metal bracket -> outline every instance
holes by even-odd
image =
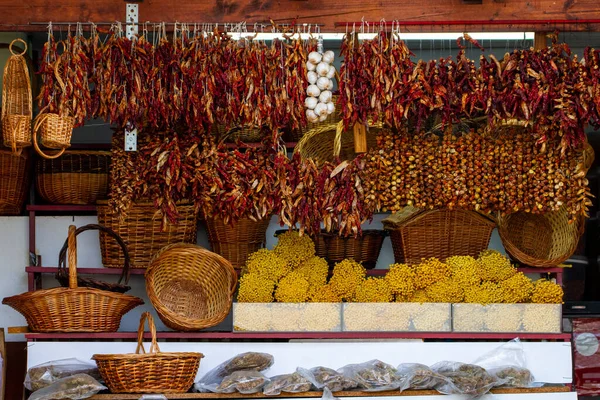
[[[126,37],[130,40],[134,40],[139,31],[138,26],[138,4],[128,3],[126,5]],[[125,151],[137,151],[137,129],[130,130],[126,128],[125,133]]]

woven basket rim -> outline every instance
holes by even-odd
[[[442,209],[424,210],[418,211],[408,217],[400,222],[396,223],[387,222],[387,225],[384,221],[385,230],[395,230],[404,228],[413,224],[433,213],[440,212],[454,212],[473,215],[472,216],[479,220],[487,225],[491,227],[497,226],[496,222],[493,219],[473,210],[456,209],[440,208]]]
[[[78,287],[74,289],[66,287],[56,287],[56,288],[37,290],[38,291],[25,292],[21,294],[4,298],[2,302],[3,304],[7,304],[11,302],[20,302],[24,300],[29,300],[48,296],[49,295],[72,294],[84,293],[113,298],[114,299],[127,300],[133,303],[144,304],[144,300],[135,296],[98,289],[85,287]]]
[[[205,354],[197,352],[159,352],[157,353],[148,353],[138,354],[134,353],[118,354],[94,354],[92,357],[93,360],[105,361],[112,360],[116,361],[121,360],[148,359],[148,358],[155,359],[162,359],[185,358],[196,358],[203,359]]]

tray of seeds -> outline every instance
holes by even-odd
[[[341,332],[341,303],[233,303],[233,324],[235,332]]]
[[[453,327],[453,332],[486,332],[509,333],[562,333],[562,304],[536,304],[532,303],[510,304],[491,304],[487,305],[462,303],[452,305]]]
[[[451,332],[451,304],[447,303],[343,303],[343,331],[360,332],[384,331],[393,332]]]

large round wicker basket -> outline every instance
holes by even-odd
[[[146,288],[148,295],[160,318],[166,325],[175,330],[188,331],[199,330],[217,325],[226,318],[231,308],[233,297],[237,284],[237,274],[230,262],[221,256],[196,245],[184,244],[174,244],[165,248],[159,252],[149,266],[146,272]]]

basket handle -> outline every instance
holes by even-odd
[[[145,322],[148,321],[148,325],[151,333],[152,340],[150,349],[149,354],[155,354],[161,352],[157,342],[157,337],[155,324],[152,315],[148,312],[143,312],[141,316],[140,323],[138,329],[138,338],[136,350],[136,354],[140,354],[140,349],[142,354],[146,354],[146,352],[143,343]]]
[[[124,280],[125,285],[129,282],[130,274],[130,258],[126,244],[120,236],[110,228],[97,224],[89,224],[76,229],[74,234],[76,236],[81,233],[90,230],[98,230],[106,233],[113,237],[119,243],[124,255],[124,264],[121,275],[118,282],[119,284]],[[67,251],[67,247],[70,246],[68,238],[59,252],[59,257],[57,277],[65,267],[65,256]]]
[[[9,46],[9,49],[12,55],[17,56],[22,56],[26,53],[28,48],[27,44],[23,39],[19,38],[17,38],[12,41]],[[24,48],[22,52],[20,53],[16,53],[13,49],[13,45],[16,43],[22,43],[24,46]]]
[[[69,281],[69,289],[75,289],[78,287],[77,280],[77,256],[76,233],[75,233],[76,229],[74,225],[70,225],[68,229],[68,237],[67,241],[68,245]]]
[[[52,155],[45,154],[40,148],[38,144],[37,137],[37,133],[50,114],[41,114],[36,117],[34,126],[33,135],[33,143],[35,149],[39,155],[46,159],[55,159],[61,156],[65,152],[66,148],[62,148],[56,153]]]

